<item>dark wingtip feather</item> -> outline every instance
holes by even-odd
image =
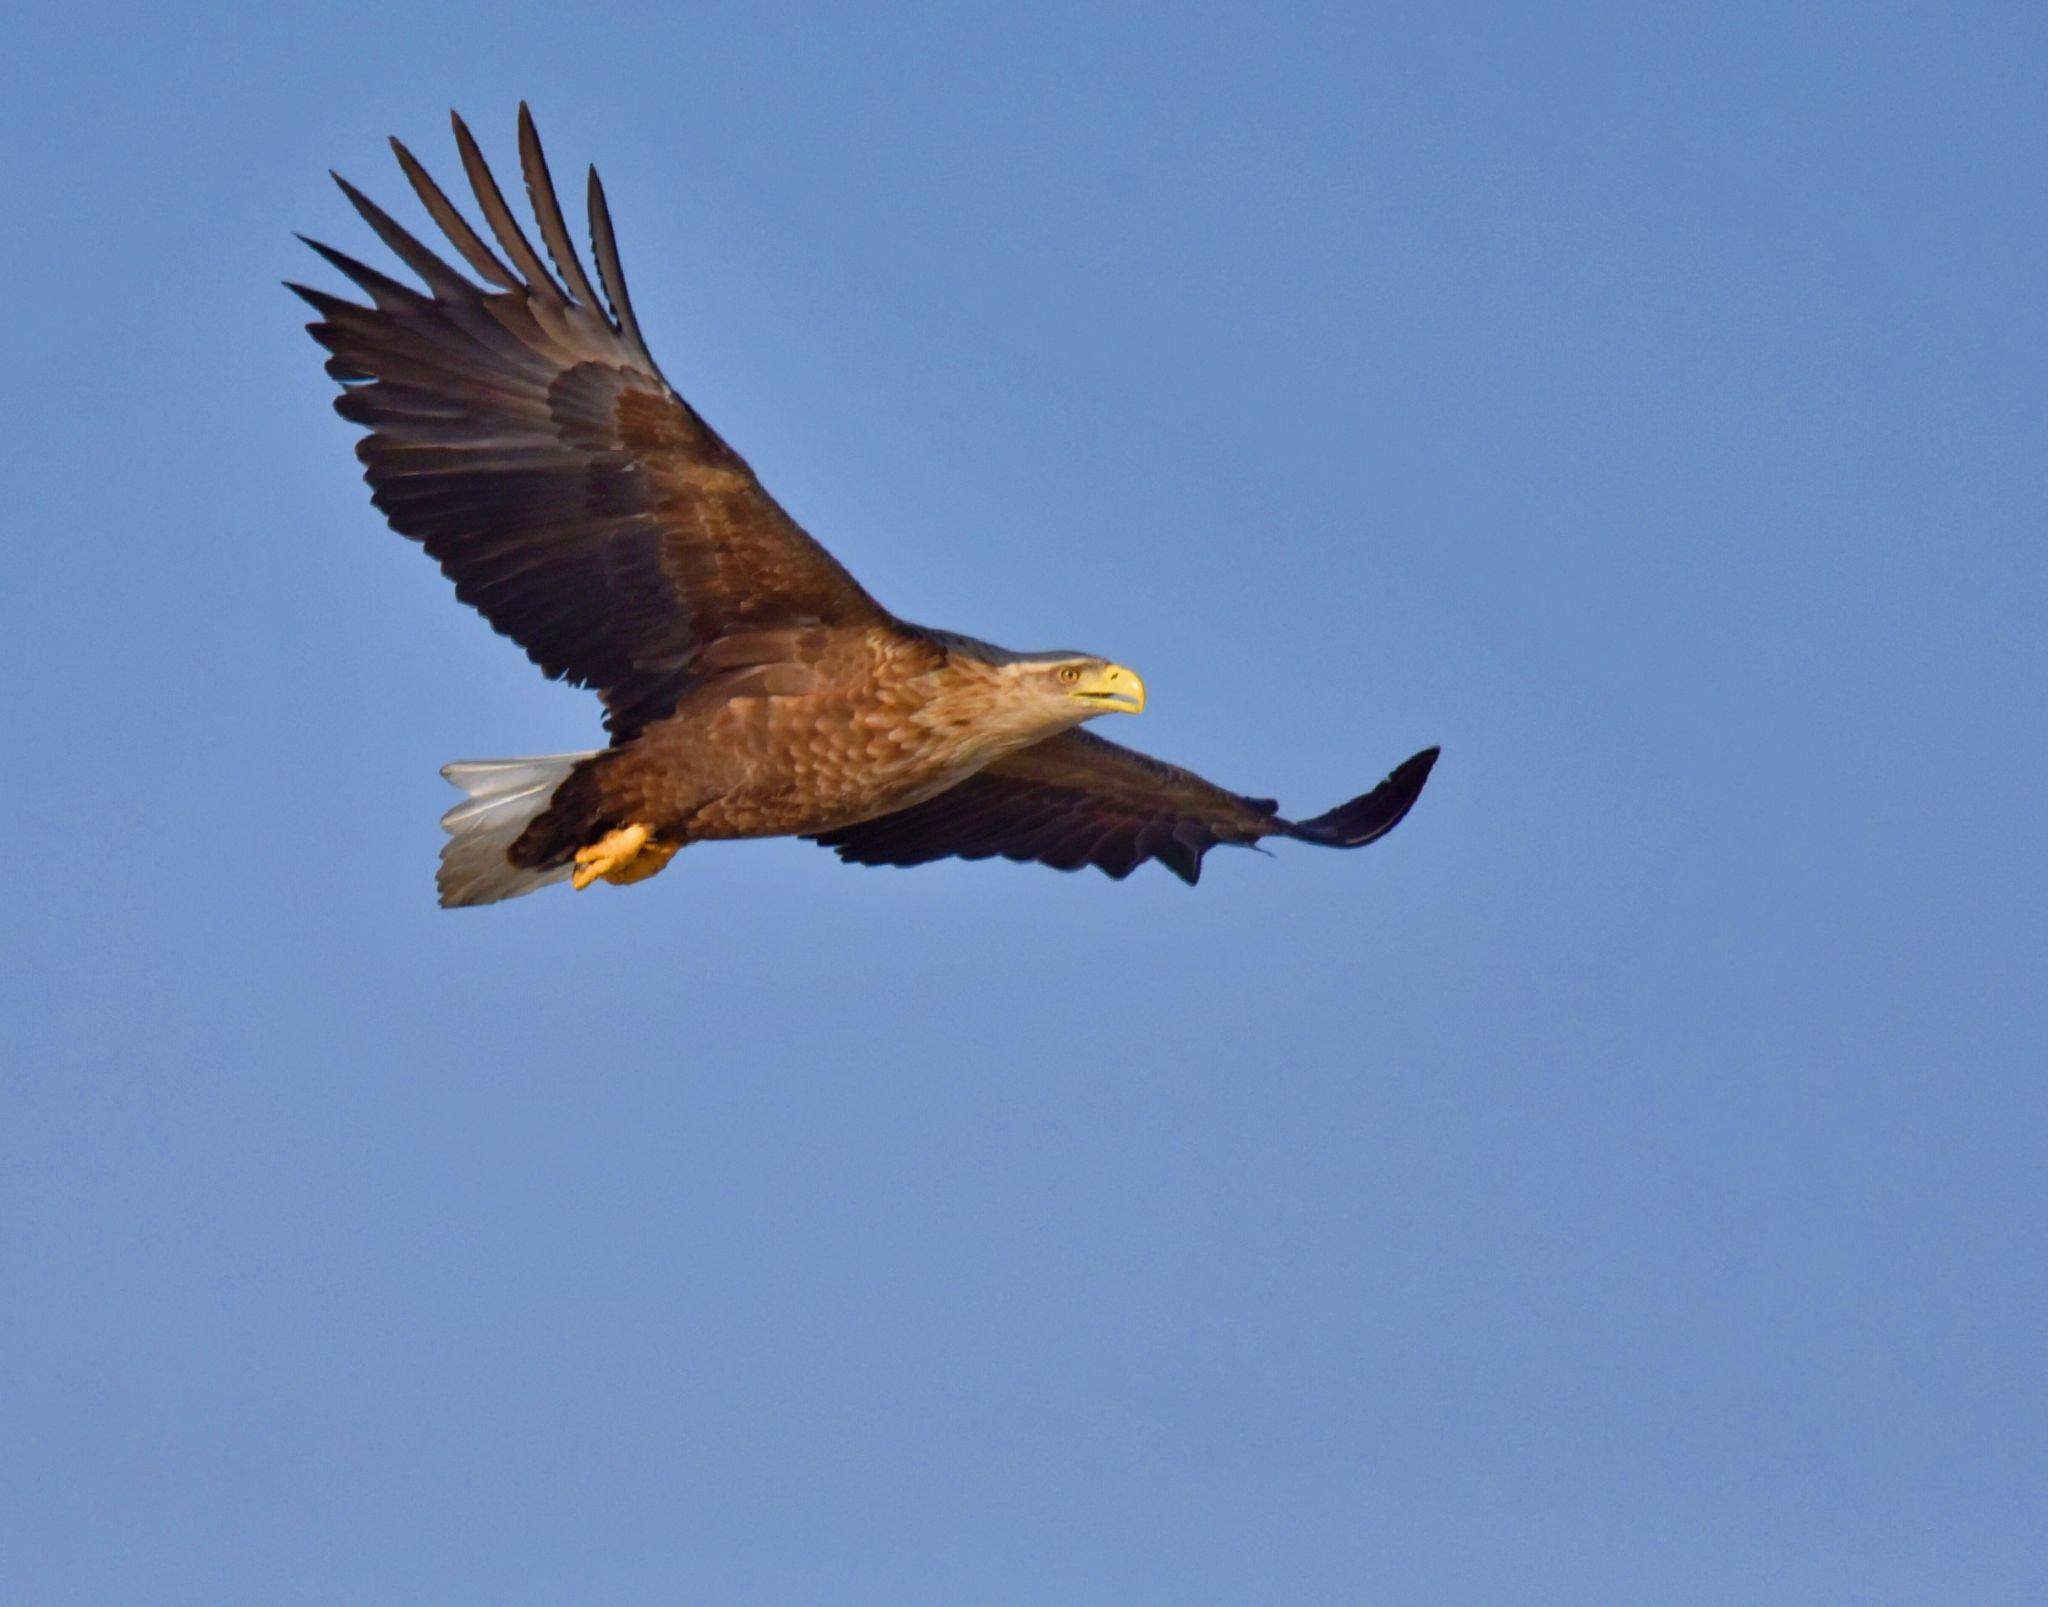
[[[1373,790],[1314,818],[1297,823],[1281,823],[1282,831],[1298,839],[1336,847],[1359,847],[1380,839],[1401,822],[1418,798],[1442,750],[1433,745],[1407,759]]]
[[[482,279],[505,290],[519,290],[519,282],[482,241],[407,147],[395,136],[389,142],[395,157],[415,193],[445,235]]]
[[[567,295],[543,263],[517,223],[471,131],[459,114],[451,110],[451,121],[464,170],[485,220],[518,273],[526,278],[525,290],[558,306],[567,304]]]
[[[518,120],[518,144],[521,167],[531,207],[545,245],[561,282],[570,295],[583,305],[595,309],[599,302],[569,235],[533,117],[526,103],[521,101]]]
[[[404,228],[336,171],[329,169],[330,176],[357,212],[385,244],[439,297],[446,299],[469,299],[475,295],[474,288],[446,262]]]
[[[283,286],[325,316],[328,309],[334,298],[301,283],[287,280],[280,282]]]
[[[1175,836],[1162,842],[1156,851],[1157,859],[1190,887],[1199,883],[1204,850]]]
[[[595,164],[587,170],[586,201],[593,256],[616,325],[621,335],[644,361],[653,363],[628,294],[606,196]]]
[[[428,302],[427,297],[342,252],[319,241],[301,234],[297,238],[367,293],[379,308],[412,307]]]

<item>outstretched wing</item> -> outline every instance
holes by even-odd
[[[1439,752],[1433,747],[1407,760],[1373,791],[1307,822],[1280,819],[1275,801],[1232,794],[1191,773],[1076,728],[1001,760],[925,803],[816,837],[852,863],[910,866],[952,856],[975,860],[999,855],[1071,871],[1090,864],[1120,880],[1146,860],[1157,858],[1191,885],[1198,880],[1204,853],[1218,843],[1251,844],[1276,833],[1330,846],[1351,847],[1374,841],[1397,825],[1418,797]]]
[[[521,105],[518,144],[529,198],[553,273],[522,232],[464,123],[454,118],[455,138],[481,213],[505,258],[487,246],[402,144],[392,148],[425,209],[481,285],[451,266],[338,176],[336,181],[373,230],[426,287],[422,294],[316,241],[307,243],[369,295],[368,307],[293,284],[321,316],[308,330],[331,354],[327,371],[345,386],[335,408],[370,431],[357,445],[376,504],[397,531],[424,544],[467,601],[550,675],[599,690],[614,734],[623,737],[673,709],[704,646],[726,636],[822,625],[886,624],[890,616],[774,502],[742,459],[669,387],[648,351],[626,291],[604,194],[593,168],[588,181],[589,228],[604,304],[571,243],[529,112]]]

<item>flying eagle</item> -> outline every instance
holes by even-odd
[[[328,352],[337,412],[369,432],[356,445],[375,504],[397,532],[422,544],[466,601],[549,675],[598,691],[611,743],[592,753],[449,764],[442,773],[469,796],[447,814],[438,883],[443,906],[489,904],[555,882],[639,882],[693,841],[803,835],[858,863],[903,865],[999,855],[1071,870],[1090,864],[1119,879],[1152,858],[1194,884],[1207,848],[1279,835],[1341,848],[1373,842],[1400,822],[1422,789],[1438,750],[1415,754],[1371,792],[1307,821],[1282,819],[1273,800],[1241,796],[1081,729],[1095,715],[1142,711],[1147,692],[1135,671],[1092,653],[1015,651],[903,621],[881,605],[774,501],[745,463],[667,382],[649,351],[625,287],[605,195],[593,168],[587,184],[595,284],[574,249],[529,112],[521,105],[518,144],[528,198],[553,271],[531,245],[461,118],[452,121],[460,157],[495,251],[398,140],[390,143],[413,190],[470,272],[459,271],[336,174],[346,198],[425,289],[417,290],[314,240],[306,242],[369,297],[366,306],[294,283],[319,316],[308,330]]]

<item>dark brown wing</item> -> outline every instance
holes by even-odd
[[[673,708],[704,646],[723,637],[804,627],[888,623],[889,615],[773,501],[747,465],[667,384],[647,350],[625,289],[603,191],[592,169],[588,193],[593,252],[609,315],[571,244],[529,113],[520,107],[521,168],[553,274],[520,229],[464,124],[454,119],[456,139],[478,205],[507,262],[492,251],[403,146],[391,143],[421,202],[482,286],[432,252],[344,181],[336,180],[372,229],[427,288],[423,294],[314,241],[309,244],[370,296],[369,307],[292,285],[322,316],[308,329],[332,354],[327,371],[346,386],[336,410],[371,431],[357,446],[375,502],[397,531],[422,543],[469,602],[548,674],[599,690],[614,734],[624,737]]]
[[[1121,880],[1146,859],[1158,859],[1191,885],[1198,880],[1203,854],[1218,843],[1251,844],[1276,833],[1331,846],[1360,846],[1390,831],[1414,804],[1438,754],[1434,747],[1407,760],[1375,790],[1310,821],[1295,823],[1279,818],[1275,801],[1230,794],[1184,769],[1145,756],[1077,728],[1008,757],[925,803],[816,837],[849,862],[909,866],[951,856],[975,860],[999,855],[1070,871],[1090,864]]]

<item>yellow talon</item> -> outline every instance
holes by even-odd
[[[628,885],[651,877],[664,869],[682,845],[655,841],[649,828],[641,823],[613,829],[603,839],[576,852],[572,884],[579,891],[601,878],[616,885]]]
[[[604,873],[604,879],[615,885],[628,885],[645,880],[659,873],[680,850],[681,845],[650,840],[632,860]]]

